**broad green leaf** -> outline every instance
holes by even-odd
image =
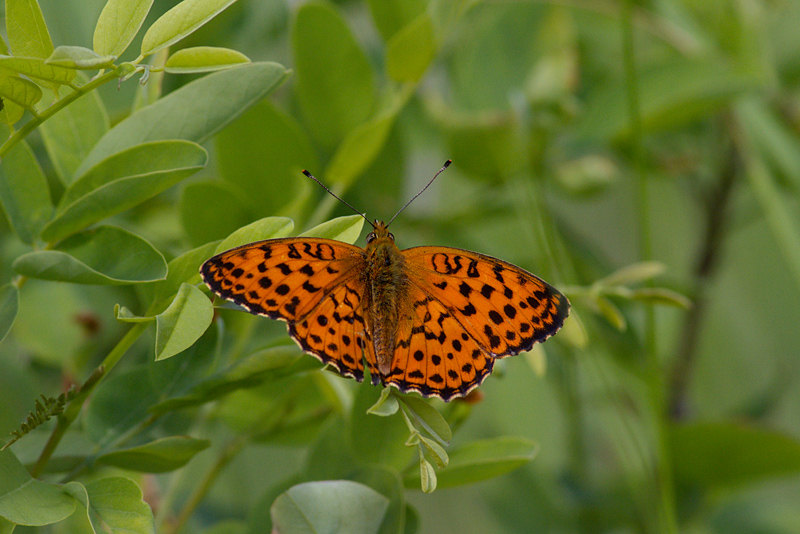
[[[409,395],[400,398],[416,420],[422,427],[434,437],[446,444],[452,439],[452,431],[443,416],[425,400]]]
[[[341,16],[331,4],[311,1],[301,6],[298,10],[292,34],[292,44],[297,72],[296,90],[300,110],[310,131],[323,147],[330,149],[334,147],[354,128],[368,119],[376,104],[376,95],[372,70],[364,51],[360,48]],[[325,36],[325,46],[321,47],[317,44],[319,36]]]
[[[317,186],[299,172],[305,168],[318,169],[318,157],[306,133],[293,117],[280,110],[266,99],[250,109],[215,137],[218,159],[218,169],[224,180],[247,192],[245,200],[256,217],[293,212],[289,210],[306,200]]]
[[[12,327],[16,318],[19,307],[19,292],[17,287],[11,284],[7,284],[0,287],[0,342],[1,344]]]
[[[31,244],[52,216],[54,211],[51,200],[48,182],[28,144],[23,139],[4,156],[0,170],[0,202],[13,229],[21,241]]]
[[[0,75],[0,97],[14,103],[27,109],[33,109],[35,104],[41,99],[43,95],[41,89],[35,84],[27,80],[20,78],[3,75]]]
[[[22,57],[46,58],[53,52],[53,44],[37,0],[6,0],[5,7],[6,28],[11,51],[15,56]]]
[[[394,102],[389,108],[372,119],[356,127],[348,133],[337,149],[326,169],[325,176],[330,183],[340,184],[345,187],[349,186],[363,172],[370,166],[384,147],[397,115],[412,94],[413,87],[409,86],[395,97]]]
[[[148,409],[159,400],[163,392],[154,386],[149,366],[141,365],[123,371],[117,370],[98,385],[89,400],[84,419],[86,432],[89,438],[101,447],[105,447],[149,416]]]
[[[74,512],[76,501],[57,487],[32,478],[13,453],[9,450],[0,451],[0,516],[12,522],[20,525],[37,526],[45,525],[61,521]]]
[[[186,85],[133,114],[108,131],[93,148],[75,174],[80,175],[104,159],[123,150],[145,142],[169,139],[181,139],[201,143],[238,117],[242,113],[284,82],[289,74],[284,67],[275,63],[255,63],[210,74]]]
[[[379,399],[367,411],[368,414],[384,417],[390,416],[396,413],[399,408],[399,403],[396,396],[392,394],[393,388],[389,387],[386,387],[382,389]]]
[[[68,186],[73,181],[74,173],[93,146],[109,128],[109,118],[102,101],[97,91],[93,91],[79,98],[41,124],[38,129],[41,134],[50,159],[62,183]],[[61,91],[61,97],[65,96],[70,89],[63,87]]]
[[[99,17],[93,37],[93,49],[99,56],[112,56],[119,57],[128,47],[143,23],[152,5],[153,0],[108,0]]]
[[[369,8],[376,26],[384,40],[388,42],[396,33],[423,14],[426,8],[426,2],[423,0],[368,0]]]
[[[157,326],[155,348],[156,361],[169,358],[188,348],[198,340],[210,325],[213,319],[213,307],[211,302],[205,294],[195,286],[183,283],[171,305],[162,313],[156,317]]]
[[[220,253],[237,247],[262,240],[288,236],[294,228],[294,222],[290,219],[282,217],[268,217],[252,223],[237,230],[224,239],[216,248],[216,253]]]
[[[468,484],[485,480],[510,472],[530,462],[538,450],[538,445],[526,439],[511,437],[503,437],[492,439],[475,441],[453,450],[449,454],[449,465],[438,472],[438,487],[442,488]],[[420,487],[419,473],[411,471],[407,474],[404,481],[406,488]]]
[[[118,57],[113,55],[102,55],[102,56],[90,49],[78,46],[58,46],[46,60],[44,64],[54,66],[67,67],[71,69],[93,70],[109,68]]]
[[[271,508],[273,531],[289,534],[333,534],[346,532],[350,534],[377,534],[389,504],[389,500],[385,497],[367,486],[346,480],[302,483],[294,486],[277,498]]]
[[[52,242],[61,239],[94,223],[133,207],[161,192],[201,169],[207,161],[207,154],[203,148],[191,142],[175,140],[145,143],[120,152],[100,162],[72,183],[63,195],[56,216],[42,231],[42,239]]]
[[[147,300],[157,306],[168,297],[171,301],[183,283],[196,284],[201,281],[199,273],[200,266],[207,260],[214,255],[218,243],[209,243],[186,252],[175,258],[168,263],[168,271],[167,278],[154,284],[142,287],[148,296]]]
[[[232,185],[222,181],[216,180],[212,181],[188,183],[183,189],[180,200],[179,209],[182,227],[191,244],[198,245],[212,241],[217,241],[224,238],[237,229],[247,224],[255,218],[246,205],[244,198],[249,196]],[[202,217],[198,217],[198,213],[202,213]]]
[[[142,42],[141,55],[148,56],[179,41],[196,30],[232,4],[236,0],[183,0],[155,21],[146,32]]]
[[[202,46],[182,49],[170,56],[165,65],[165,71],[169,73],[191,73],[208,72],[225,69],[242,64],[251,63],[250,59],[242,53],[231,49],[225,48]]]
[[[417,82],[421,79],[428,67],[435,57],[437,52],[437,43],[433,25],[429,13],[425,12],[397,33],[388,41],[386,54],[387,72],[392,79],[399,82]]]
[[[121,228],[110,226],[101,226],[72,235],[60,243],[53,250],[43,250],[31,252],[18,257],[13,266],[16,272],[34,278],[84,284],[107,285],[115,285],[150,282],[164,279],[167,273],[167,265],[163,255],[145,240]]]
[[[85,507],[90,522],[95,533],[126,534],[155,534],[155,524],[153,514],[148,504],[143,501],[142,491],[136,483],[126,477],[107,477],[82,484],[78,482],[69,482],[64,487],[64,491],[70,494]]]
[[[695,423],[675,426],[669,434],[675,479],[678,483],[692,487],[728,489],[761,482],[771,478],[795,475],[800,471],[800,442],[794,437],[780,432],[727,422],[713,423]]]
[[[8,100],[2,100],[2,109],[0,109],[0,121],[8,125],[12,125],[19,121],[23,116],[25,112],[25,108]]]
[[[14,530],[16,525],[10,521],[1,516],[0,517],[0,534],[12,534]]]
[[[209,447],[212,443],[206,439],[197,439],[187,436],[169,436],[141,445],[104,454],[97,459],[97,463],[132,471],[150,473],[162,473],[172,471],[180,468],[187,464],[195,455]]]
[[[67,68],[63,66],[48,64],[42,58],[2,56],[0,59],[0,68],[40,80],[62,84],[66,84],[72,81],[76,75],[76,71],[72,68]]]
[[[388,466],[399,471],[405,469],[416,453],[415,449],[404,444],[404,440],[408,437],[409,430],[400,413],[389,417],[379,417],[367,414],[368,409],[373,406],[379,398],[381,391],[366,380],[357,387],[350,416],[349,439],[355,456],[363,465],[378,464]]]
[[[300,234],[300,236],[313,237],[332,239],[352,244],[357,240],[361,233],[365,219],[359,215],[351,215],[336,218],[321,224]]]

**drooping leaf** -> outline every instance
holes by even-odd
[[[59,46],[53,52],[45,61],[46,65],[70,68],[70,69],[93,70],[109,68],[117,58],[117,56],[111,55],[101,55],[90,49],[78,46]]]
[[[0,68],[40,80],[62,84],[69,83],[75,78],[76,72],[73,68],[46,63],[43,58],[0,56]]]

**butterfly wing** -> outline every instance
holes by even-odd
[[[302,349],[336,368],[341,374],[362,380],[364,356],[377,381],[376,360],[360,306],[364,291],[362,249],[348,244],[332,240],[307,238],[286,238],[256,242],[224,252],[206,261],[201,268],[202,278],[214,293],[243,307],[251,313],[287,322],[289,333]]]
[[[446,400],[463,395],[479,385],[492,370],[493,359],[518,354],[553,335],[562,325],[569,312],[569,303],[565,296],[536,276],[507,262],[473,252],[443,247],[418,247],[403,251],[409,283],[407,320],[399,326],[391,374],[384,381],[402,390],[414,390],[426,396],[436,396]]]

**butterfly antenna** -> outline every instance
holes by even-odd
[[[405,209],[418,197],[428,188],[441,173],[449,167],[453,160],[448,159],[441,168],[422,189],[415,195],[394,215],[386,226],[387,227],[391,224],[396,217]]]
[[[355,208],[347,202],[338,196],[319,180],[308,171],[303,168],[302,173],[313,180],[335,198],[347,206],[356,213],[363,217],[373,228],[375,227],[374,223],[369,220],[364,213],[362,213]]]

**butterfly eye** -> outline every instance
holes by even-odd
[[[374,237],[376,237],[374,232],[370,232],[367,236],[366,239],[366,243],[368,244],[376,238]]]

